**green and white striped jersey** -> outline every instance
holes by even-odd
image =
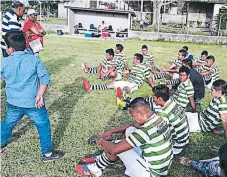
[[[146,64],[151,66],[153,64],[154,60],[154,56],[149,53],[145,54],[147,55],[143,55],[143,64]]]
[[[139,128],[128,137],[126,139],[129,144],[133,147],[139,147],[143,150],[142,156],[150,165],[151,176],[154,177],[162,175],[167,175],[169,167],[170,167],[172,160],[173,156],[171,138],[171,131],[169,127],[169,123],[168,119],[159,116],[155,114],[153,114],[146,123]]]
[[[205,65],[203,65],[196,70],[200,73],[205,72],[209,72],[210,70],[211,74],[207,75],[203,75],[204,80],[208,81],[212,79],[215,81],[216,80],[219,78],[219,70],[215,64],[214,64],[210,67],[209,67]]]
[[[163,117],[168,118],[170,125],[172,136],[174,152],[176,154],[180,153],[183,149],[189,142],[189,127],[186,116],[185,109],[183,108],[179,105],[173,100],[169,99],[158,113],[158,115]]]
[[[225,95],[221,96],[223,97],[217,98],[213,98],[210,103],[208,107],[203,111],[199,114],[199,123],[202,130],[203,131],[211,131],[215,129],[215,128],[221,124],[221,119],[220,115],[226,113],[227,113],[227,96]]]
[[[187,80],[181,83],[180,84],[177,88],[177,89],[173,96],[174,101],[181,106],[181,107],[186,108],[189,102],[189,97],[194,96],[194,89],[192,84],[190,80],[191,79],[187,79]]]
[[[102,62],[102,70],[103,72],[107,72],[111,67],[116,66],[116,69],[115,70],[121,75],[123,75],[124,67],[125,66],[124,61],[120,60],[114,60],[116,59],[111,60],[107,60],[105,57]]]
[[[131,71],[129,75],[128,81],[134,83],[138,85],[139,88],[143,83],[145,79],[149,79],[151,76],[151,70],[150,66],[143,64],[139,64],[137,65],[133,64]]]

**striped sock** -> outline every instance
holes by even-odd
[[[180,83],[179,79],[175,79],[171,80],[161,81],[160,84],[171,85],[175,85]]]
[[[169,75],[164,72],[162,72],[160,73],[155,76],[154,75],[154,80],[160,79],[164,78],[168,76]]]
[[[99,157],[96,161],[96,164],[98,168],[103,170],[108,166],[114,164],[115,161],[111,161],[107,156],[107,153],[105,152],[103,152],[100,157],[100,159]]]
[[[108,85],[91,85],[90,90],[104,90],[108,89],[107,86]]]
[[[98,69],[98,67],[91,67],[93,68],[88,68],[88,73],[92,74],[96,74]]]

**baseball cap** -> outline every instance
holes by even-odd
[[[24,5],[25,7],[29,7],[29,3],[28,0],[16,0],[12,2],[14,3],[13,4],[19,3]]]
[[[38,13],[33,9],[28,9],[27,14],[28,15],[33,15],[31,14],[37,15]]]

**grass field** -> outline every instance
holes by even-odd
[[[41,157],[39,149],[39,141],[37,131],[30,120],[25,118],[18,124],[13,133],[13,137],[19,138],[19,142],[13,142],[9,144],[5,152],[1,156],[1,176],[64,176],[78,176],[74,170],[74,164],[80,161],[81,157],[94,153],[99,152],[99,148],[87,145],[87,138],[92,135],[100,133],[111,128],[133,122],[127,111],[118,110],[116,103],[114,90],[100,91],[95,91],[87,93],[83,90],[82,82],[82,78],[85,77],[92,83],[102,83],[93,75],[86,75],[81,72],[81,63],[84,62],[97,66],[104,56],[104,49],[114,47],[116,43],[122,43],[125,47],[125,51],[130,64],[132,60],[133,54],[140,51],[141,45],[145,44],[149,46],[151,53],[155,55],[155,64],[160,67],[167,66],[168,63],[176,59],[177,50],[186,44],[180,43],[173,43],[155,42],[132,40],[125,41],[99,40],[90,40],[47,36],[45,40],[45,50],[41,53],[41,57],[51,75],[52,82],[46,95],[46,105],[48,109],[52,127],[52,133],[54,148],[56,150],[60,150],[66,153],[66,158],[45,164],[41,161]],[[213,157],[217,154],[209,151],[208,147],[212,145],[220,145],[224,143],[224,139],[211,133],[195,133],[190,135],[190,143],[181,155],[190,157],[194,159],[204,159]],[[220,77],[227,80],[227,75],[226,67],[227,49],[225,46],[213,45],[188,44],[190,53],[198,54],[205,49],[215,56],[217,60],[217,64],[220,69]],[[174,161],[169,172],[169,177],[195,177],[200,176],[196,171],[191,168],[184,167]],[[120,161],[117,164],[105,171],[103,177],[123,177],[124,169]],[[151,95],[151,88],[145,83],[139,91],[133,93],[133,96],[147,96]],[[5,115],[5,91],[2,87],[1,96],[1,118],[3,119]],[[203,106],[207,105],[211,98],[208,91]]]

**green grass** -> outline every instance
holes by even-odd
[[[50,17],[50,19],[49,17],[47,21],[42,21],[42,23],[47,24],[54,24],[63,25],[67,25],[67,20],[66,19],[62,19],[54,17]]]
[[[119,110],[115,102],[115,94],[114,90],[100,91],[95,91],[87,93],[83,90],[82,82],[82,78],[85,77],[92,83],[102,83],[93,75],[86,75],[81,72],[81,63],[86,62],[96,67],[102,59],[106,48],[114,47],[115,43],[121,43],[125,46],[125,51],[128,57],[128,61],[131,62],[134,53],[139,52],[142,44],[148,45],[152,54],[154,54],[156,59],[155,64],[160,67],[167,66],[169,62],[175,60],[177,51],[185,44],[181,43],[173,43],[155,42],[132,40],[125,41],[99,40],[90,40],[47,36],[45,42],[45,49],[41,54],[42,61],[44,62],[50,72],[52,81],[50,86],[46,95],[46,105],[48,109],[51,122],[54,148],[62,151],[66,153],[66,158],[45,164],[41,161],[41,157],[39,149],[39,141],[37,131],[28,118],[25,118],[17,125],[13,133],[13,137],[19,137],[21,141],[10,143],[6,151],[1,156],[1,176],[78,176],[74,170],[74,164],[80,161],[81,157],[100,151],[98,147],[87,145],[87,138],[92,135],[98,134],[108,129],[133,122],[127,111]],[[182,155],[195,159],[204,159],[213,157],[217,154],[209,151],[208,147],[212,145],[220,145],[224,142],[223,138],[216,136],[212,133],[193,133],[190,137],[190,143],[184,151]],[[218,67],[220,68],[220,76],[227,81],[226,72],[227,59],[226,47],[217,45],[210,45],[188,44],[191,53],[198,54],[205,49],[216,57]],[[169,177],[194,177],[200,176],[196,171],[189,167],[183,167],[174,161],[169,172]],[[117,164],[106,170],[103,176],[119,177],[123,176],[124,168],[119,161]],[[151,88],[145,83],[138,92],[133,93],[133,96],[146,96],[151,95]],[[2,112],[1,117],[3,119],[5,115],[5,91],[2,87],[1,102],[2,100],[1,108]],[[211,101],[208,90],[203,106],[205,106]]]

